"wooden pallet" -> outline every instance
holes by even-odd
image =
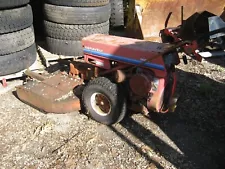
[[[51,65],[56,63],[57,61],[62,60],[73,60],[80,57],[81,56],[69,56],[59,55],[53,54],[49,52],[40,46],[38,46],[37,50],[39,55],[42,60],[43,63],[45,67],[49,67]]]

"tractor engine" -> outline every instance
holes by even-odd
[[[145,72],[141,72],[139,73],[138,73],[132,76],[129,82],[130,87],[133,93],[138,96],[141,97],[146,97],[144,98],[148,97],[150,91],[151,91],[153,84],[152,86],[153,78],[153,77],[151,73]]]
[[[175,82],[171,81],[170,82],[168,78],[159,78],[155,77],[151,70],[139,69],[138,69],[137,73],[132,76],[129,81],[129,85],[132,93],[131,96],[132,100],[141,100],[142,103],[149,109],[153,111],[159,112],[163,112],[164,106],[164,105],[168,104],[170,97],[173,92],[171,92],[172,88],[175,84]]]

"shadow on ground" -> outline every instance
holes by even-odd
[[[177,109],[174,113],[160,114],[152,113],[149,119],[159,126],[158,127],[178,148],[182,153],[173,148],[159,137],[152,133],[152,131],[144,125],[137,122],[134,118],[130,117],[124,120],[121,124],[128,132],[140,140],[146,145],[150,147],[153,147],[154,151],[162,156],[177,168],[210,169],[221,169],[225,167],[224,161],[225,159],[225,110],[225,84],[218,81],[223,81],[223,70],[219,70],[214,64],[215,69],[209,66],[211,66],[208,62],[209,68],[203,66],[193,65],[191,64],[190,69],[197,73],[186,72],[180,69],[177,69],[178,73],[178,86],[177,90],[180,95]],[[114,132],[131,146],[143,155],[142,151],[119,131],[114,128],[111,128]],[[140,46],[147,47],[147,45],[153,45],[143,42],[137,42],[126,46],[130,49]],[[160,164],[150,157],[148,155],[146,158],[160,168]],[[218,82],[204,75],[209,74],[215,76]],[[112,54],[119,55],[121,48],[119,48]],[[212,69],[215,72],[211,72]]]
[[[225,68],[225,56],[219,56],[221,57],[216,57],[206,58],[205,60],[213,64],[219,65],[220,66],[224,68]]]
[[[156,147],[156,151],[161,154],[164,158],[178,168],[186,168],[184,164],[191,163],[187,168],[211,169],[221,169],[225,167],[225,132],[225,103],[225,85],[217,82],[204,76],[193,73],[188,73],[178,69],[179,78],[178,91],[180,95],[178,106],[175,113],[161,114],[152,113],[149,119],[158,125],[158,126],[176,145],[183,153],[183,156],[173,148],[156,136],[148,129],[144,126],[140,124],[131,117],[124,120],[121,124],[126,130],[147,145],[151,147]],[[112,130],[126,142],[128,138],[121,137],[121,133],[113,128]],[[151,163],[152,162],[150,157],[148,157]],[[128,145],[132,145],[129,141]]]

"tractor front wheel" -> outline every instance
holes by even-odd
[[[124,96],[123,91],[120,86],[114,83],[113,83],[108,79],[104,77],[99,77],[89,82],[89,83],[85,88],[82,95],[82,99],[85,107],[86,108],[88,113],[91,117],[93,119],[96,121],[106,125],[109,125],[120,122],[125,116],[127,109],[127,104],[125,94]]]

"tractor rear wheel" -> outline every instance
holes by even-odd
[[[120,86],[114,83],[113,83],[108,79],[104,77],[99,77],[89,82],[89,83],[85,88],[82,95],[82,98],[84,105],[92,119],[93,119],[98,122],[107,125],[111,125],[119,122],[122,121],[126,114],[127,108],[127,103],[126,98]]]

